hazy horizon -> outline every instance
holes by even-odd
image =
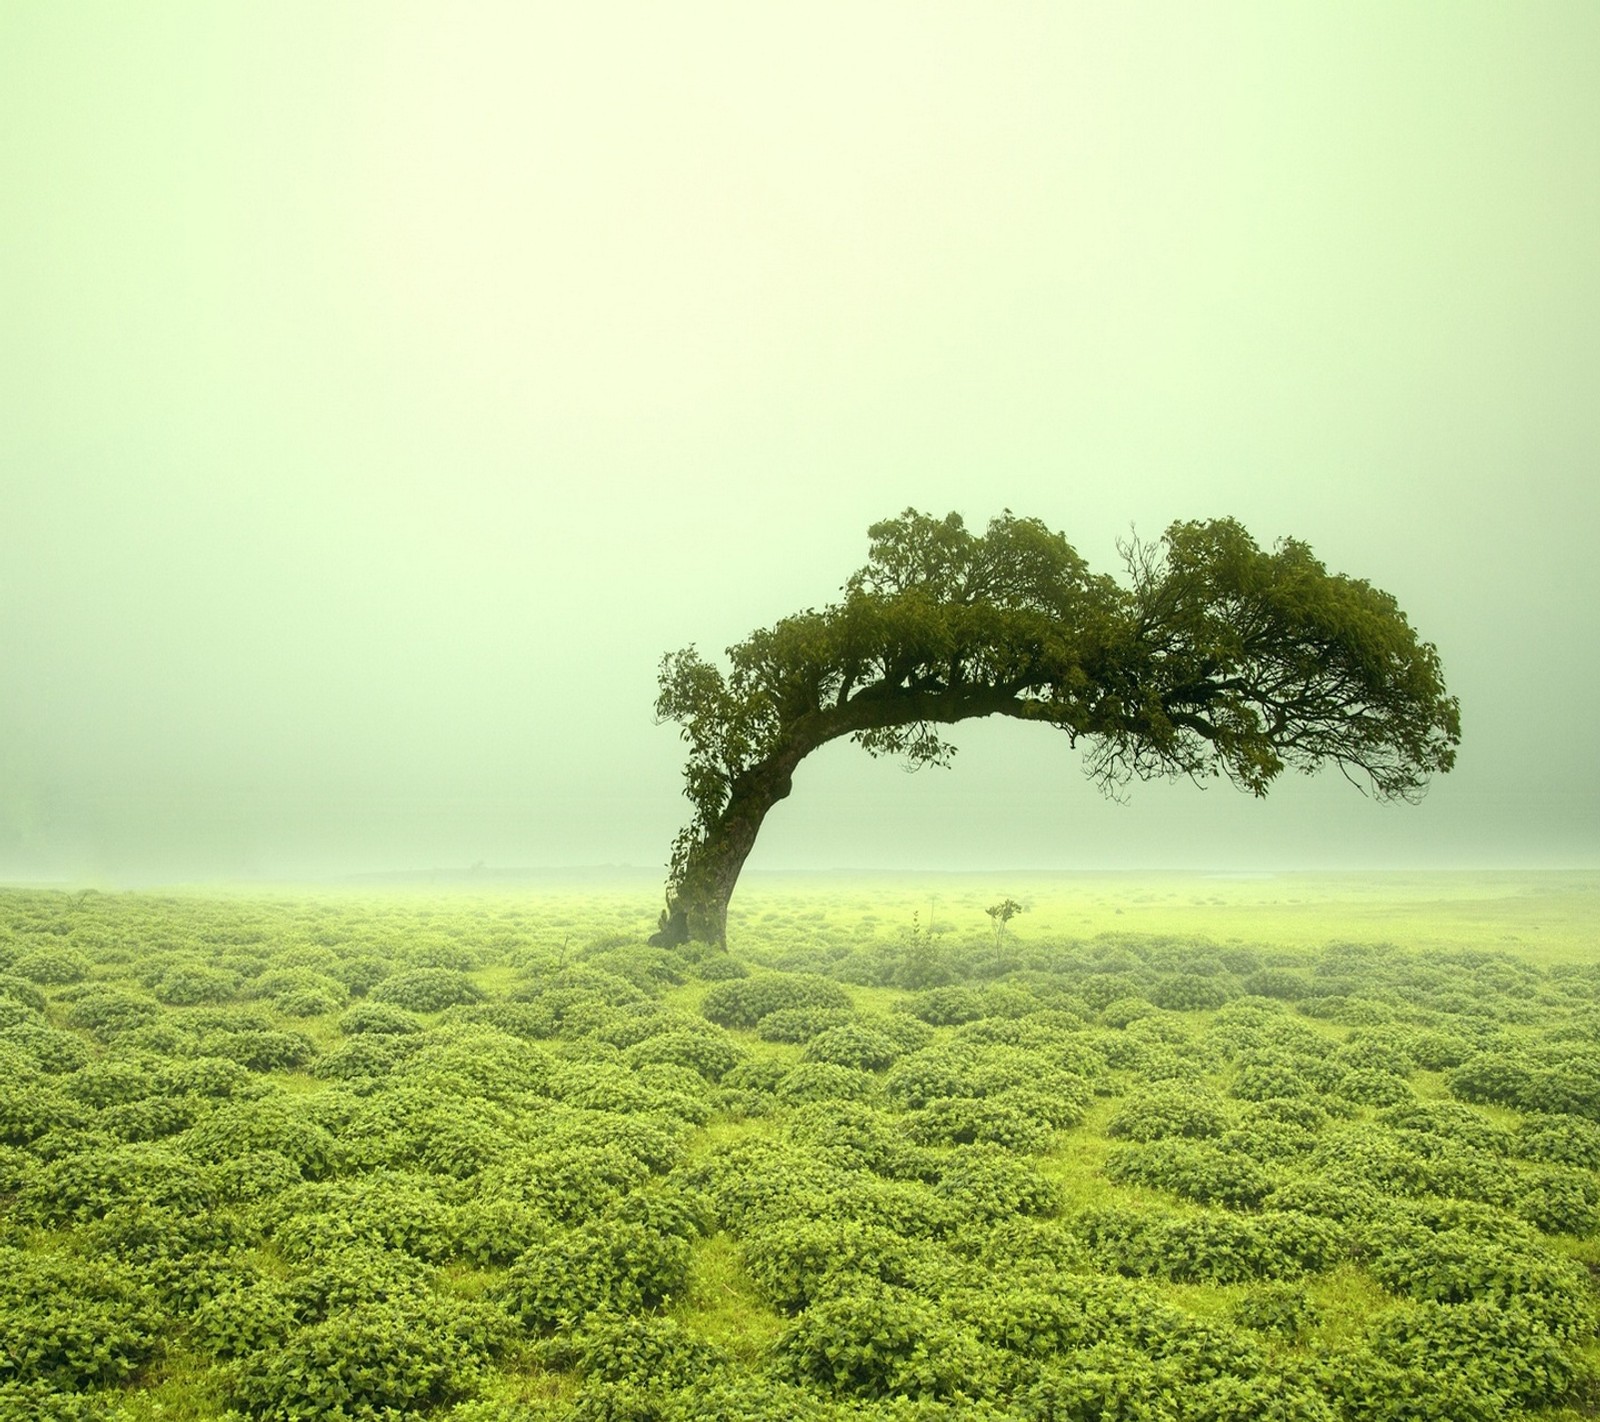
[[[520,6],[20,3],[0,11],[0,311],[0,882],[278,882],[464,866],[660,866],[687,813],[676,731],[651,720],[659,657],[692,642],[709,654],[788,613],[828,601],[865,556],[867,525],[910,506],[982,524],[1006,507],[1062,530],[1097,571],[1117,572],[1116,540],[1185,518],[1234,515],[1264,544],[1292,534],[1330,566],[1390,591],[1440,657],[1464,718],[1459,764],[1417,807],[1375,805],[1333,773],[1280,782],[1265,801],[1184,783],[1133,785],[1126,805],[1101,799],[1064,736],[1014,724],[957,726],[954,769],[911,774],[840,744],[813,755],[764,829],[749,869],[976,870],[1589,867],[1600,863],[1600,750],[1575,725],[1600,692],[1600,263],[1600,6],[1353,5],[1302,10],[1173,4]]]

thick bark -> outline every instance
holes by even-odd
[[[729,802],[707,835],[689,851],[682,877],[672,888],[656,934],[649,940],[653,945],[670,947],[693,941],[725,948],[728,903],[767,812],[792,790],[792,771],[803,753],[788,751],[746,771],[735,783]]]
[[[791,792],[793,771],[806,755],[828,741],[863,730],[921,723],[949,723],[998,713],[1030,719],[1037,704],[1018,699],[1016,686],[977,686],[923,693],[902,688],[888,696],[859,696],[827,710],[806,712],[789,725],[787,741],[779,751],[741,773],[733,780],[727,805],[702,839],[690,849],[681,877],[669,888],[668,903],[650,943],[667,948],[694,941],[725,948],[727,909],[733,890],[767,813]]]

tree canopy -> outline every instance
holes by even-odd
[[[848,735],[872,755],[896,754],[916,765],[947,765],[955,751],[942,729],[965,719],[998,715],[1050,725],[1086,743],[1088,775],[1111,794],[1138,778],[1223,776],[1258,796],[1287,768],[1308,773],[1330,763],[1381,799],[1416,800],[1433,774],[1452,768],[1460,733],[1458,702],[1446,693],[1437,650],[1419,639],[1392,597],[1365,581],[1328,572],[1305,543],[1288,537],[1263,550],[1234,519],[1176,522],[1156,541],[1123,544],[1124,580],[1092,572],[1063,536],[1038,521],[1005,512],[978,535],[954,512],[941,519],[909,509],[870,528],[868,562],[844,583],[842,601],[787,617],[728,648],[725,671],[689,647],[662,658],[656,716],[677,723],[688,746],[684,787],[695,813],[674,843],[659,941],[724,942],[727,901],[767,811],[788,793],[799,760],[829,741]]]

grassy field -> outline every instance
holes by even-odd
[[[1600,1224],[1600,875],[1466,873],[1383,875],[923,875],[893,879],[752,874],[734,899],[728,955],[648,949],[655,886],[647,881],[140,893],[0,892],[0,1418],[169,1422],[432,1416],[459,1422],[767,1422],[795,1418],[1349,1422],[1595,1415]],[[1009,898],[1023,907],[1005,926],[985,911]]]
[[[1013,925],[1019,936],[1090,939],[1101,934],[1186,935],[1213,941],[1309,948],[1333,942],[1390,943],[1411,948],[1509,949],[1541,962],[1583,962],[1600,955],[1600,873],[1589,871],[1415,871],[1242,874],[933,874],[895,877],[754,874],[741,883],[730,914],[730,938],[747,932],[759,939],[775,924],[820,923],[837,933],[910,927],[911,919],[960,936],[982,935],[989,928],[984,909],[1009,895],[1028,910]]]

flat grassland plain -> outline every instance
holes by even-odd
[[[780,1422],[847,1418],[1179,1421],[1584,1418],[1600,1410],[1600,874],[1509,872],[1250,876],[932,875],[884,880],[750,874],[732,904],[729,954],[649,948],[654,881],[217,893],[0,892],[0,1419],[447,1418],[457,1422]]]

